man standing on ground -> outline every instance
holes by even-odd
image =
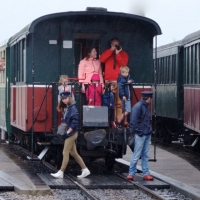
[[[142,99],[132,107],[131,111],[130,120],[130,132],[131,134],[135,134],[134,147],[134,152],[132,156],[131,163],[130,161],[129,173],[127,177],[128,180],[133,180],[134,176],[137,171],[137,170],[136,166],[139,158],[141,157],[142,164],[143,179],[146,180],[153,180],[153,178],[150,174],[148,164],[148,157],[149,149],[151,138],[152,131],[150,110],[149,110],[148,106],[151,102],[152,97],[153,93],[149,91],[144,91],[140,94],[142,94]]]

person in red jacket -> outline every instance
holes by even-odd
[[[88,105],[99,106],[101,106],[101,98],[103,87],[102,89],[102,84],[100,84],[100,78],[98,74],[93,74],[91,79],[91,83],[87,89],[86,90],[86,98],[88,102]]]
[[[106,81],[116,81],[120,72],[120,67],[123,66],[127,66],[128,62],[128,54],[124,51],[123,51],[121,46],[120,45],[119,40],[118,38],[115,38],[111,39],[111,46],[110,48],[105,50],[100,56],[100,62],[105,63],[105,67],[104,78]]]
[[[122,113],[122,108],[121,101],[119,97],[119,92],[117,86],[117,82],[118,76],[120,73],[120,67],[123,66],[127,66],[128,62],[128,54],[123,50],[121,46],[118,38],[115,38],[111,39],[111,46],[110,48],[105,50],[100,56],[100,62],[104,63],[105,64],[105,68],[104,75],[105,85],[108,86],[110,82],[112,84],[114,89],[112,92],[114,93],[115,99],[114,101],[115,103],[114,109],[115,113],[115,119],[117,122]]]

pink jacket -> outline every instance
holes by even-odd
[[[86,98],[88,102],[88,106],[89,105],[101,106],[101,100],[102,92],[103,90],[101,85],[99,83],[98,85],[94,84],[90,84],[88,88],[86,90]],[[93,101],[90,101],[91,100]]]
[[[78,78],[83,80],[79,80],[79,82],[86,84],[90,83],[91,82],[91,78],[93,74],[99,74],[100,80],[100,82],[103,86],[103,81],[101,65],[99,60],[95,60],[91,58],[90,57],[87,61],[84,57],[84,59],[80,61],[78,71]]]

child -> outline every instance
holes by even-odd
[[[99,106],[101,106],[101,101],[102,89],[102,85],[100,83],[100,78],[98,74],[93,74],[91,79],[91,83],[87,89],[86,90],[86,100],[88,101],[88,105]]]
[[[80,156],[77,151],[75,142],[78,136],[79,120],[79,114],[72,98],[70,92],[62,92],[60,95],[60,101],[57,108],[58,111],[63,113],[63,120],[67,125],[68,127],[66,133],[62,136],[64,140],[63,157],[62,165],[60,169],[57,173],[51,173],[52,176],[56,178],[63,178],[64,176],[64,172],[68,164],[69,160],[69,154],[74,157],[74,158],[81,167],[82,169],[82,174],[76,177],[80,178],[84,178],[90,174],[90,172],[88,169]]]
[[[112,91],[112,87],[113,87],[112,85],[108,85],[103,92],[102,96],[103,106],[107,106],[109,110],[109,121],[112,128],[116,128],[116,125],[114,121],[114,95]]]
[[[72,92],[72,86],[69,86],[68,83],[68,76],[66,75],[61,75],[58,83],[59,84],[58,91],[59,89],[58,100],[59,103],[60,99],[60,94],[64,91],[68,91],[72,94],[72,98],[74,101],[74,96]]]
[[[126,66],[122,66],[124,67],[120,67],[120,73],[121,73],[118,77],[117,83],[118,83],[119,92],[119,96],[122,102],[122,114],[116,123],[119,125],[123,122],[121,121],[124,120],[124,126],[128,126],[127,119],[128,114],[131,112],[131,106],[130,91],[129,84],[134,83],[134,80],[130,79],[129,70],[130,69]]]

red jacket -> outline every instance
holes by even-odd
[[[89,105],[101,106],[101,102],[102,90],[103,90],[101,84],[97,84],[99,85],[97,87],[96,84],[90,84],[90,85],[86,90],[86,98],[88,102],[88,106]],[[89,100],[91,99],[92,101]]]
[[[104,79],[107,80],[117,80],[118,76],[120,73],[120,67],[123,66],[127,66],[128,60],[128,56],[126,52],[122,50],[117,54],[116,55],[116,67],[114,70],[114,57],[113,55],[114,53],[115,52],[110,49],[106,49],[101,55],[100,58],[100,62],[105,63],[105,68]]]

